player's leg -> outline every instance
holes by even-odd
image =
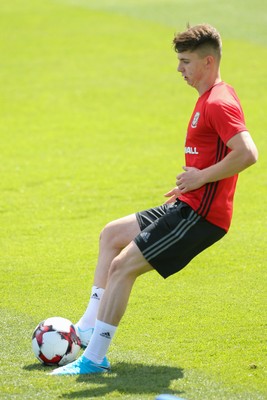
[[[117,326],[121,319],[127,306],[128,300],[134,283],[137,277],[152,270],[153,268],[144,257],[136,244],[132,241],[127,247],[123,249],[119,255],[113,260],[110,267],[107,286],[101,302],[98,314],[98,319],[112,325]]]
[[[141,252],[135,243],[131,242],[113,261],[110,268],[106,289],[101,301],[94,332],[89,344],[84,353],[84,356],[97,363],[101,362],[106,354],[110,343],[113,337],[127,306],[130,294],[134,283],[137,277],[153,269],[151,265],[146,261]]]
[[[82,357],[68,365],[54,370],[52,374],[57,375],[88,374],[103,372],[110,368],[106,356],[107,352],[118,325],[125,311],[133,284],[138,276],[147,272],[153,269],[148,263],[135,243],[131,242],[111,263],[106,289],[101,301],[98,317],[92,337]]]
[[[105,288],[106,286],[109,270],[111,263],[114,259],[140,232],[140,228],[135,213],[111,222],[107,224],[100,234],[99,247],[99,253],[97,265],[95,270],[94,281],[94,286]]]
[[[105,289],[110,266],[114,258],[120,254],[121,250],[127,246],[141,231],[158,219],[165,215],[172,206],[167,204],[124,217],[107,224],[100,235],[99,254],[98,261],[95,272],[94,282],[89,302],[84,314],[76,325],[82,342],[82,346],[86,347],[91,337],[93,330],[99,305]]]
[[[100,302],[105,290],[108,275],[110,266],[114,258],[120,253],[123,248],[127,246],[136,235],[141,232],[135,214],[133,214],[108,223],[102,231],[100,236],[99,245],[99,253],[97,265],[95,270],[94,283],[91,292],[91,296],[86,309],[83,315],[76,325],[82,342],[83,347],[86,347],[92,334]]]

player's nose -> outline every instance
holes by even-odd
[[[181,63],[178,63],[177,70],[178,72],[182,72],[183,70]]]

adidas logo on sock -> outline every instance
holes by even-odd
[[[91,297],[92,298],[96,300],[99,300],[99,297],[97,293],[93,293]]]
[[[105,337],[107,339],[111,339],[111,336],[109,332],[104,332],[100,334],[100,336]]]

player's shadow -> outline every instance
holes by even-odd
[[[112,372],[106,374],[86,375],[81,375],[77,377],[77,382],[88,383],[88,388],[70,393],[61,394],[61,398],[72,399],[91,397],[99,397],[101,398],[108,394],[116,391],[125,394],[136,394],[140,395],[150,393],[161,393],[166,392],[178,395],[182,394],[182,392],[173,391],[170,389],[171,381],[181,379],[183,378],[183,369],[167,366],[159,366],[125,363],[123,362],[112,365]],[[89,383],[94,385],[92,387]]]

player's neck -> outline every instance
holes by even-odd
[[[201,96],[206,92],[212,88],[214,86],[222,81],[221,79],[220,72],[221,71],[217,71],[217,73],[213,76],[208,76],[207,79],[202,81],[197,89],[199,94],[199,96]]]

